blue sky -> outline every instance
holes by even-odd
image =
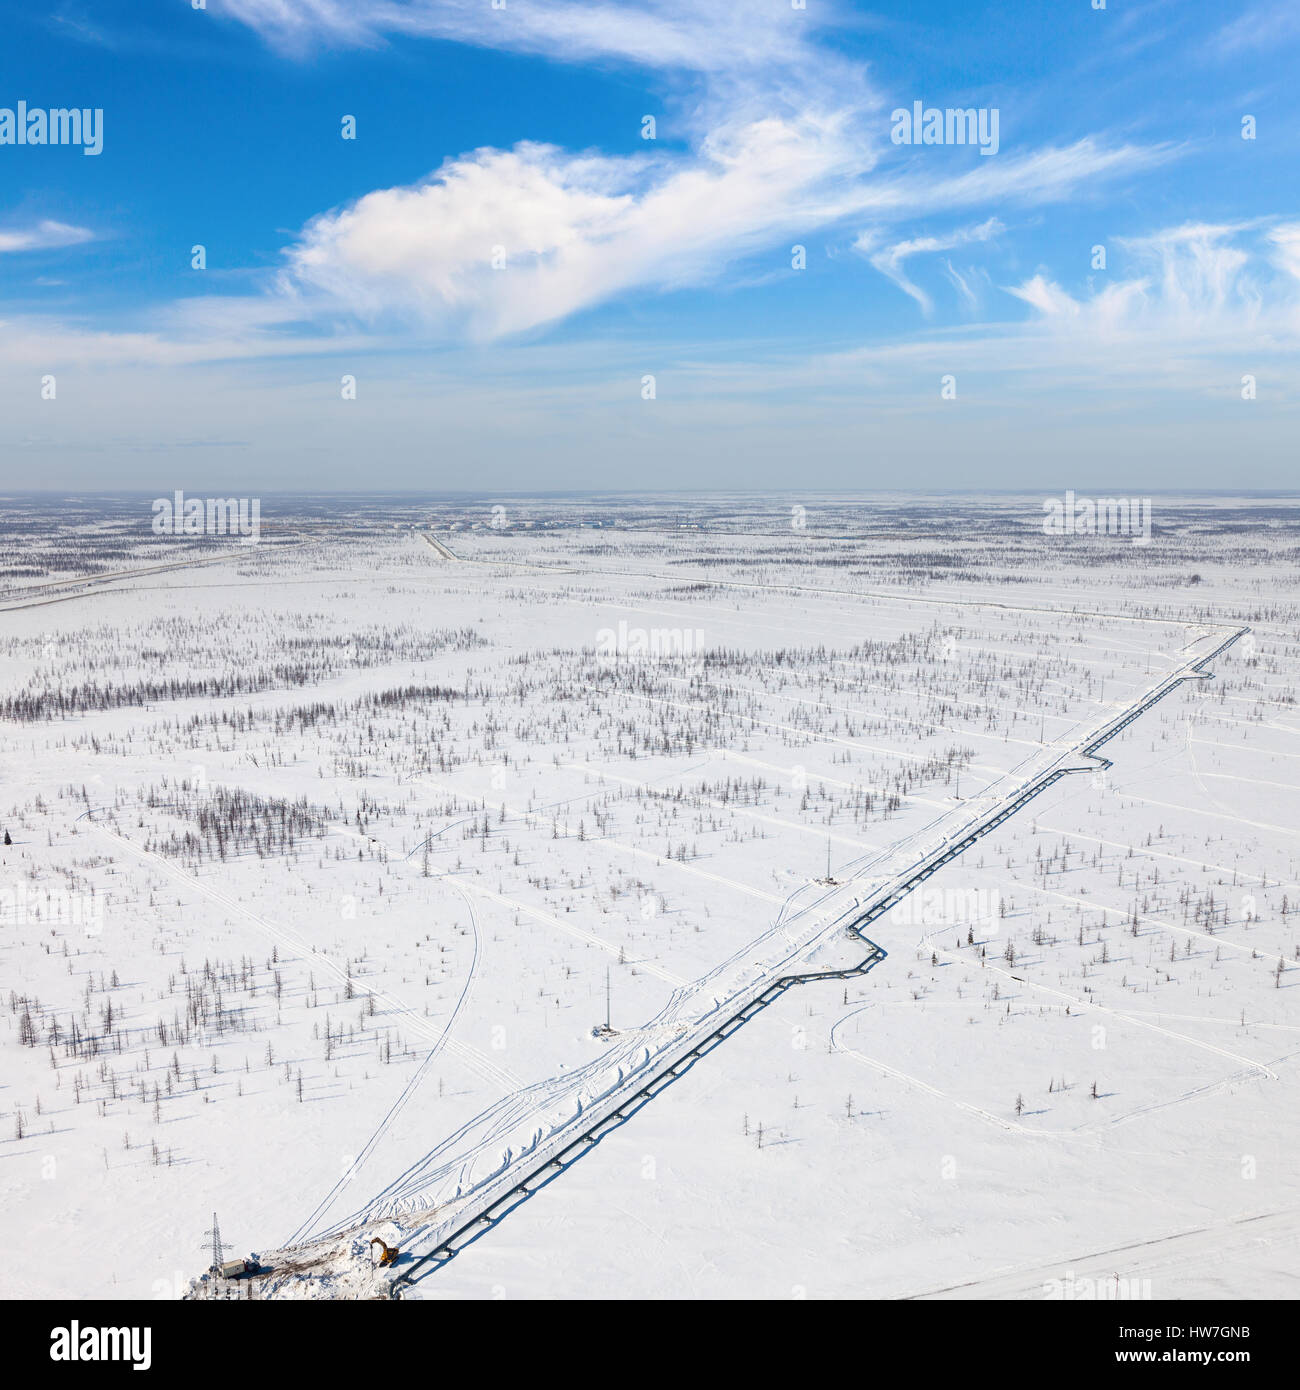
[[[0,144],[0,486],[295,488],[368,485],[393,488],[758,487],[1292,487],[1300,411],[1300,131],[1295,93],[1300,11],[1292,1],[1078,0],[894,0],[874,5],[782,0],[549,3],[537,0],[268,0],[61,0],[11,16],[0,64],[0,106],[102,108],[103,151]],[[893,111],[923,106],[998,111],[998,146],[895,144]]]

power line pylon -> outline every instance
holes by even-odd
[[[218,1270],[222,1262],[222,1252],[232,1247],[228,1244],[221,1241],[219,1226],[216,1213],[213,1212],[213,1227],[205,1233],[205,1241],[210,1239],[211,1243],[212,1263],[212,1270]]]

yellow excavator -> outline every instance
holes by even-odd
[[[371,1249],[377,1244],[381,1247],[381,1254],[377,1264],[382,1267],[394,1264],[397,1260],[399,1253],[397,1248],[389,1247],[380,1237],[373,1237],[370,1243]]]

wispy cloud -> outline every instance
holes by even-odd
[[[891,358],[882,349],[864,348],[846,357],[856,371],[887,359],[911,362],[917,371],[973,373],[986,383],[1002,377],[999,394],[1023,401],[1038,392],[1114,398],[1160,392],[1185,400],[1236,397],[1247,374],[1269,383],[1269,399],[1275,403],[1292,398],[1289,380],[1300,360],[1300,223],[1265,228],[1187,224],[1142,237],[1114,239],[1113,261],[1124,263],[1128,272],[1112,281],[1096,276],[1084,292],[1070,291],[1045,271],[1004,289],[1032,311],[1022,322],[980,325],[963,334],[947,333],[890,345]]]
[[[619,60],[650,68],[715,72],[788,63],[820,25],[816,12],[766,0],[731,0],[726,4],[703,4],[693,0],[593,0],[514,0],[497,10],[485,0],[222,0],[219,10],[243,22],[280,47],[299,51],[320,45],[375,46],[394,34],[442,39],[484,47],[538,54],[571,62]]]
[[[95,239],[95,234],[88,229],[50,220],[44,220],[31,226],[20,228],[0,229],[0,253],[55,249],[85,243]]]
[[[878,233],[873,231],[861,234],[855,243],[855,249],[869,255],[872,265],[915,300],[927,316],[933,312],[933,303],[929,295],[908,278],[904,268],[907,261],[915,256],[951,250],[975,242],[987,242],[1006,229],[995,216],[980,224],[957,229],[942,236],[923,236],[901,241],[885,247],[878,247]],[[969,301],[974,299],[968,287],[956,274],[948,263],[949,274]]]
[[[987,272],[982,270],[971,270],[964,274],[958,271],[954,266],[951,259],[945,258],[943,263],[946,276],[955,289],[964,310],[972,314],[978,310],[982,301],[981,291],[988,281]]]
[[[1236,56],[1250,50],[1269,50],[1300,39],[1300,10],[1293,0],[1270,0],[1269,3],[1255,5],[1218,31],[1207,46],[1211,56],[1227,57]]]
[[[1281,339],[1300,336],[1300,225],[1279,223],[1251,241],[1254,225],[1188,223],[1147,236],[1116,239],[1116,245],[1140,273],[1093,290],[1088,296],[1078,299],[1041,274],[1008,291],[1035,309],[1041,321],[1098,343],[1159,339],[1168,341],[1180,354],[1201,349],[1243,348],[1266,331]]]

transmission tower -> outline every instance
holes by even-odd
[[[219,1226],[215,1211],[213,1217],[213,1227],[205,1233],[205,1242],[211,1240],[212,1266],[214,1270],[219,1268],[222,1262],[222,1251],[231,1248],[229,1244],[221,1241]]]

